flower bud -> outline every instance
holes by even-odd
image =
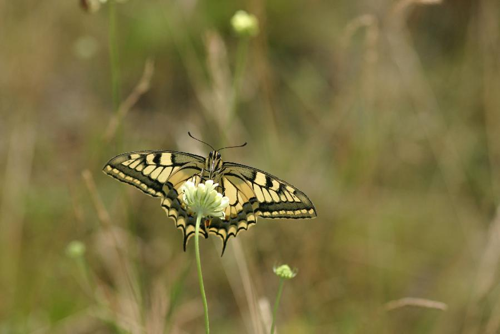
[[[254,15],[248,14],[246,11],[238,10],[231,19],[231,24],[234,30],[239,36],[244,37],[252,37],[256,36],[259,32],[258,20]]]
[[[291,279],[295,277],[297,273],[297,271],[296,269],[292,270],[288,265],[284,264],[277,267],[275,266],[273,269],[274,273],[279,277],[283,279]]]
[[[66,255],[71,258],[75,258],[74,259],[82,257],[85,253],[86,251],[86,247],[84,243],[80,241],[74,240],[76,241],[71,241],[66,248]]]

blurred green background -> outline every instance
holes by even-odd
[[[225,151],[222,158],[266,170],[301,188],[316,204],[318,219],[298,221],[272,221],[263,219],[252,229],[231,240],[222,259],[219,239],[201,240],[203,267],[213,333],[267,333],[279,279],[272,272],[274,264],[287,263],[299,269],[297,277],[286,283],[278,318],[279,333],[498,333],[500,329],[500,289],[498,271],[500,256],[500,217],[495,216],[500,190],[500,5],[498,0],[411,1],[367,0],[345,1],[292,0],[202,1],[133,1],[103,5],[93,15],[84,11],[78,1],[3,0],[0,9],[0,333],[203,333],[203,311],[197,283],[192,242],[186,254],[182,250],[182,236],[155,200],[100,173],[105,162],[115,154],[142,149],[174,149],[207,156],[208,148],[187,137],[187,131],[215,146],[249,143],[248,147]],[[240,8],[258,16],[261,34],[245,42],[232,31],[229,19]],[[115,35],[117,101],[123,101],[119,118],[113,105],[110,54]],[[86,253],[68,257],[67,248],[73,239],[85,243]],[[237,108],[231,109],[236,68],[242,68]]]

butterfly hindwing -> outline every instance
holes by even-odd
[[[255,224],[257,219],[254,210],[258,207],[258,203],[252,190],[248,183],[240,177],[231,173],[224,173],[220,179],[220,191],[229,198],[229,205],[226,209],[224,219],[212,218],[208,229],[209,233],[219,236],[223,243],[223,253],[226,247],[227,242],[231,236],[235,237],[243,230],[247,230]]]
[[[189,180],[196,181],[199,172],[196,168],[187,167],[179,170],[165,183],[164,188],[166,195],[162,198],[161,205],[168,217],[170,217],[174,219],[177,228],[182,230],[184,238],[183,245],[185,251],[189,240],[195,234],[196,218],[194,213],[189,211],[183,203],[182,198],[182,193],[180,189],[185,182]],[[206,238],[208,238],[208,234],[206,231],[205,226],[203,223],[199,233]]]
[[[288,183],[266,172],[247,166],[228,162],[224,164],[226,172],[241,178],[245,180],[251,188],[258,204],[254,211],[256,215],[271,219],[280,218],[288,218],[295,219],[312,218],[316,217],[316,211],[314,206],[308,197],[300,190]]]

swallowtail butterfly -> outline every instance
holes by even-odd
[[[196,217],[185,205],[182,199],[181,187],[186,181],[190,180],[196,183],[203,182],[210,179],[219,184],[218,191],[229,198],[229,205],[226,209],[225,218],[205,217],[205,223],[201,225],[200,234],[207,238],[209,234],[218,235],[223,241],[223,255],[228,239],[232,236],[236,237],[240,231],[247,229],[255,224],[258,216],[271,219],[303,219],[316,217],[316,210],[310,199],[300,190],[288,183],[264,171],[251,167],[235,163],[222,161],[219,150],[212,149],[207,158],[189,153],[165,150],[159,151],[138,151],[121,154],[113,158],[104,166],[103,171],[110,176],[118,180],[132,185],[149,195],[160,198],[161,204],[168,216],[174,219],[177,227],[183,231],[184,239],[183,243],[185,251],[189,238],[193,236],[195,232]]]

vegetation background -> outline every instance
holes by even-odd
[[[181,234],[159,206],[159,202],[100,173],[105,162],[118,153],[143,149],[172,149],[207,155],[208,148],[187,137],[187,130],[215,146],[249,143],[246,148],[224,151],[223,159],[262,168],[298,186],[316,203],[318,219],[299,221],[259,221],[256,227],[231,240],[223,258],[219,240],[202,240],[202,258],[213,333],[268,333],[271,306],[279,283],[271,268],[281,262],[300,269],[297,277],[286,283],[277,324],[280,333],[498,333],[500,329],[500,218],[496,213],[500,192],[500,4],[495,0],[400,0],[312,1],[299,0],[195,1],[136,1],[106,4],[93,14],[86,13],[77,1],[2,0],[0,10],[0,333],[202,333],[203,325],[202,306],[195,273],[193,245],[184,254]],[[244,43],[231,29],[230,17],[242,8],[259,18],[260,34]],[[67,247],[75,239],[85,244],[86,254],[68,256]],[[238,101],[232,109],[236,75],[240,77]],[[113,107],[112,72],[116,89]]]

